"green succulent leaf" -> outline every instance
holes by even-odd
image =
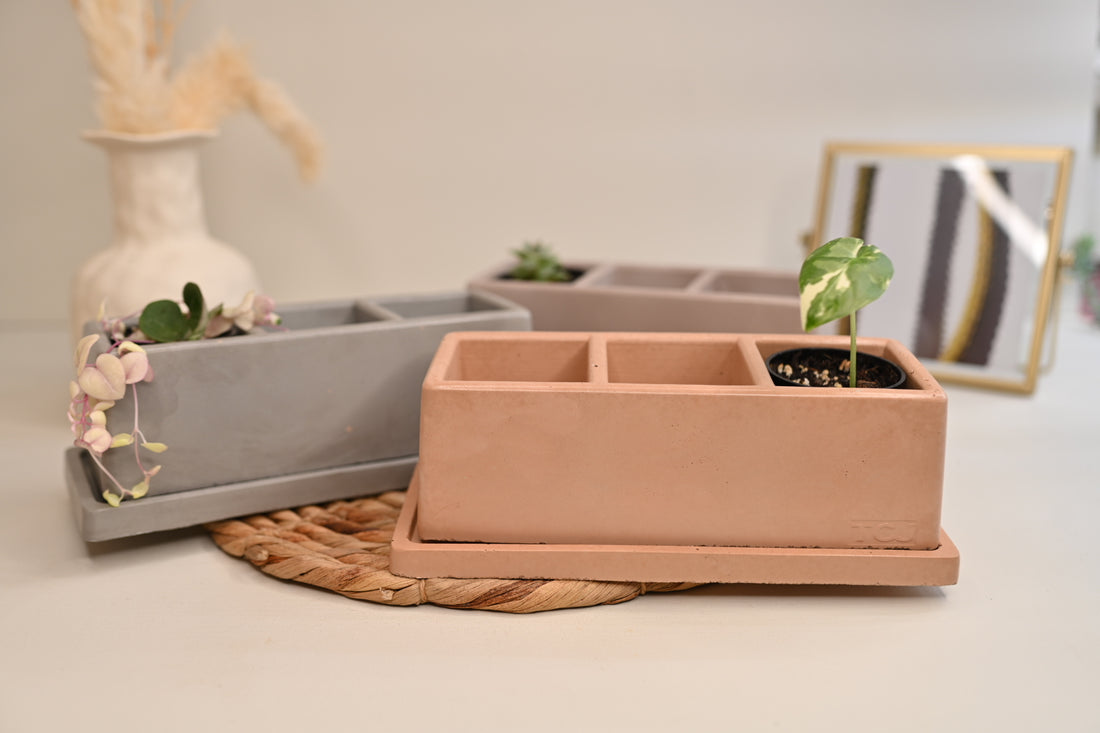
[[[200,287],[195,282],[187,282],[183,289],[183,300],[187,307],[189,312],[187,317],[188,329],[194,339],[197,332],[201,338],[203,321],[205,314],[205,301]]]
[[[202,338],[206,316],[205,301],[200,287],[191,281],[183,287],[183,301],[186,306],[187,313],[181,308],[178,302],[170,300],[160,300],[149,303],[143,310],[139,319],[139,328],[151,340],[157,342],[172,342]]]
[[[111,507],[119,507],[121,502],[121,495],[106,490],[101,493],[104,499]]]
[[[853,313],[878,299],[887,290],[894,273],[893,263],[882,251],[858,238],[847,237],[832,240],[812,252],[803,263],[799,278],[801,314],[804,329],[808,331]]]
[[[540,242],[529,242],[519,249],[512,250],[518,261],[511,273],[512,278],[519,280],[550,282],[563,282],[571,280],[571,275],[560,262],[550,247]]]
[[[144,308],[139,319],[139,328],[150,339],[157,342],[169,342],[185,340],[190,330],[188,317],[184,315],[178,303],[171,300],[159,300],[150,303]]]

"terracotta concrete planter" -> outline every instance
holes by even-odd
[[[528,312],[493,295],[464,293],[346,300],[279,307],[286,330],[201,341],[147,346],[155,380],[139,385],[140,425],[148,438],[168,444],[168,451],[150,461],[163,465],[147,497],[111,510],[99,497],[98,469],[69,471],[81,523],[92,540],[174,526],[227,517],[247,511],[265,511],[292,505],[405,487],[417,457],[421,381],[444,334],[457,330],[526,330],[531,322]],[[104,454],[105,464],[127,487],[141,479],[128,449],[113,449]],[[134,420],[130,394],[107,414],[110,432],[130,431]],[[126,516],[153,512],[135,528]],[[311,478],[295,485],[294,476]]]
[[[535,330],[554,331],[603,331],[801,333],[797,273],[761,270],[678,267],[601,263],[567,262],[562,265],[582,274],[569,283],[546,283],[507,279],[514,264],[504,263],[472,279],[467,285],[471,291],[495,293],[531,310]]]
[[[893,340],[861,339],[861,350],[892,359],[909,375],[904,389],[808,389],[773,385],[763,363],[770,353],[798,346],[839,346],[846,337],[721,334],[534,333],[517,334],[459,333],[446,336],[424,382],[416,530],[423,542],[590,545],[933,550],[941,545],[940,519],[946,427],[946,395],[911,352]]]

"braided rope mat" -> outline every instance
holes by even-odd
[[[393,491],[377,496],[277,511],[266,514],[206,524],[216,544],[229,555],[246,559],[269,575],[333,591],[351,598],[392,605],[411,606],[427,603],[452,608],[524,613],[626,602],[648,592],[668,592],[696,587],[694,583],[645,583],[557,580],[454,579],[449,578],[419,579],[398,576],[389,572],[390,541],[406,492]]]

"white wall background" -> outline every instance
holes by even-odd
[[[470,275],[505,258],[508,249],[531,237],[548,240],[566,257],[670,263],[798,267],[798,237],[811,223],[822,144],[828,139],[1068,144],[1079,151],[1066,237],[1091,229],[1093,65],[1098,16],[1096,0],[831,0],[749,1],[531,0],[312,0],[195,0],[176,48],[194,52],[223,27],[250,44],[258,70],[281,83],[318,126],[327,140],[328,162],[317,185],[300,185],[290,157],[255,119],[232,117],[203,155],[210,230],[254,259],[268,292],[284,301],[338,296],[459,289]],[[0,322],[66,318],[69,280],[81,262],[111,241],[105,158],[77,134],[95,125],[87,52],[68,2],[1,0],[0,10],[0,211]]]

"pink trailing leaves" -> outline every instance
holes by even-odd
[[[161,444],[147,441],[139,428],[136,383],[150,381],[153,375],[145,350],[129,340],[113,344],[110,350],[97,356],[94,363],[88,363],[88,356],[100,336],[94,334],[85,337],[78,343],[75,356],[76,378],[70,385],[70,405],[68,413],[75,445],[86,449],[114,487],[103,489],[103,498],[113,506],[118,506],[124,497],[139,498],[147,493],[150,479],[160,470],[159,465],[147,469],[141,460],[140,447],[159,453],[166,448]],[[134,445],[135,460],[144,478],[133,487],[125,488],[103,464],[100,457],[109,449],[124,447]],[[128,386],[132,389],[135,408],[134,432],[112,435],[107,428],[106,411],[114,406],[116,401],[124,397]]]
[[[159,464],[147,469],[142,460],[142,450],[157,453],[165,451],[165,444],[147,440],[139,426],[137,383],[153,381],[153,371],[144,348],[139,343],[186,341],[245,333],[258,326],[278,326],[282,321],[274,311],[274,302],[270,297],[249,292],[238,307],[228,308],[221,304],[208,311],[199,285],[189,282],[183,287],[183,301],[160,300],[148,304],[141,313],[121,318],[106,318],[102,305],[99,314],[100,328],[112,345],[89,364],[89,357],[100,336],[93,334],[82,339],[77,346],[74,363],[76,378],[70,385],[69,420],[75,437],[74,444],[87,450],[111,485],[103,491],[103,499],[116,508],[126,498],[139,499],[148,492],[150,480],[161,470]],[[133,446],[135,461],[143,479],[128,489],[106,468],[101,458],[107,450]],[[134,408],[133,433],[112,434],[108,431],[106,412],[125,396],[128,387],[132,391]]]

